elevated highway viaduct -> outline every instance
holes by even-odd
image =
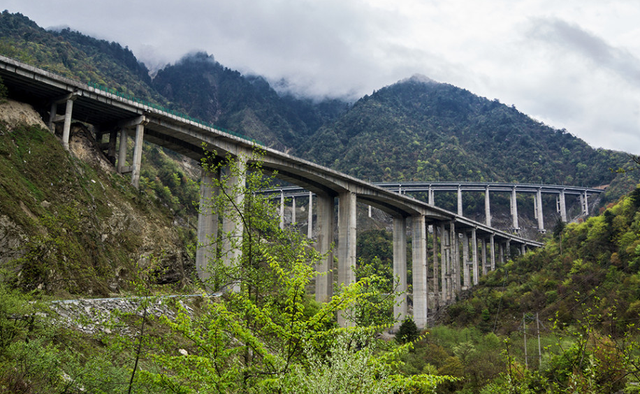
[[[48,115],[48,122],[52,132],[59,131],[61,142],[68,150],[71,121],[78,121],[92,125],[99,142],[106,134],[109,140],[103,144],[109,156],[121,173],[131,173],[131,183],[137,187],[139,182],[143,140],[154,143],[196,160],[203,158],[203,144],[221,156],[230,156],[245,164],[253,160],[252,152],[259,147],[263,153],[260,158],[264,170],[277,173],[277,177],[317,195],[316,248],[326,257],[317,267],[315,299],[326,302],[332,295],[334,279],[330,268],[335,252],[338,262],[337,283],[347,285],[355,281],[356,249],[356,202],[361,202],[384,211],[393,217],[394,270],[398,292],[407,291],[407,262],[406,255],[407,225],[412,229],[412,315],[418,327],[426,327],[429,308],[435,307],[434,302],[445,303],[454,300],[456,293],[477,283],[480,276],[495,267],[496,259],[503,261],[513,245],[523,252],[529,247],[541,247],[541,243],[523,238],[515,234],[502,231],[416,199],[269,148],[190,118],[103,88],[82,83],[0,56],[0,74],[12,97],[30,103]],[[216,248],[229,247],[209,242],[218,231],[218,216],[205,210],[199,215],[196,264],[199,274],[206,280],[207,257]],[[394,314],[402,320],[410,311],[406,295],[400,294],[394,309]],[[218,175],[203,171],[201,185],[202,197],[215,194],[210,182]],[[242,222],[222,218],[222,229],[243,236]],[[129,136],[135,140],[133,158],[127,166],[126,147]],[[429,289],[427,269],[434,269],[433,289]],[[330,250],[337,221],[337,250]],[[428,237],[432,237],[433,247],[430,254],[427,246]],[[230,181],[242,186],[243,178],[239,176]],[[349,323],[340,314],[337,319],[342,326]],[[223,250],[224,255],[232,255],[238,251]],[[338,202],[338,221],[333,207]],[[427,226],[434,226],[430,233]]]

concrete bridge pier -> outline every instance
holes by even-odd
[[[474,227],[471,231],[472,237],[471,236],[472,250],[472,258],[473,280],[473,284],[474,286],[478,284],[479,278],[478,255],[477,232],[477,231]]]
[[[440,261],[441,273],[440,271],[441,279],[441,290],[440,297],[443,304],[447,304],[448,285],[447,281],[448,277],[447,262],[446,264],[447,258],[448,248],[446,239],[448,238],[445,228],[444,223],[440,223],[439,227],[440,243]]]
[[[481,243],[482,263],[482,274],[483,276],[487,275],[487,242],[485,237],[481,238]]]
[[[543,213],[542,200],[542,189],[538,188],[535,198],[535,205],[534,203],[535,209],[535,217],[537,218],[538,224],[538,231],[543,233],[545,232],[544,223]]]
[[[469,259],[469,237],[466,231],[462,233],[462,244],[463,266],[463,290],[467,290],[471,287],[470,282],[471,279],[470,274],[470,266],[472,263]]]
[[[122,122],[117,126],[121,128],[120,137],[118,158],[117,162],[118,172],[122,174],[132,172],[131,183],[135,188],[139,188],[140,171],[142,156],[142,147],[144,139],[144,129],[148,121],[144,116],[140,116],[128,121]],[[127,140],[127,135],[126,128],[135,127],[135,140],[132,166],[126,166]]]
[[[426,224],[424,215],[416,215],[412,217],[412,266],[413,288],[413,311],[414,321],[419,329],[426,328],[427,324],[428,310],[428,296],[427,273],[427,247]]]
[[[491,263],[490,269],[491,271],[495,271],[496,267],[496,259],[495,238],[495,234],[491,234],[490,237],[490,247],[491,251],[490,260],[491,258],[490,265]]]
[[[450,244],[451,252],[450,256],[451,266],[451,279],[452,283],[451,290],[451,299],[454,300],[456,295],[460,290],[460,257],[458,241],[459,240],[458,233],[455,227],[455,221],[450,221]]]
[[[457,190],[457,213],[459,216],[463,216],[463,205],[462,194],[461,185],[458,185]]]
[[[338,227],[338,286],[348,286],[355,282],[356,250],[356,194],[350,191],[347,191],[339,194]],[[338,312],[338,324],[342,327],[354,324],[346,319],[343,313]]]
[[[242,253],[242,246],[244,227],[242,219],[244,203],[244,188],[246,181],[246,157],[240,155],[236,157],[235,168],[222,167],[220,176],[226,180],[225,186],[226,191],[224,192],[234,200],[228,202],[227,209],[222,219],[222,227],[221,254],[227,266],[233,266],[239,264]],[[232,291],[236,292],[240,290],[240,278],[232,278],[233,282],[228,285]]]
[[[517,204],[516,191],[516,187],[514,186],[512,190],[511,197],[511,203],[510,205],[512,218],[513,228],[515,232],[519,232],[518,215]]]
[[[307,231],[307,236],[308,240],[313,238],[313,193],[309,190],[308,197],[309,195],[308,206],[308,219],[307,224],[308,222]]]
[[[582,209],[582,213],[583,215],[588,216],[589,212],[588,205],[588,197],[586,189],[583,194],[582,192],[580,195],[580,200]]]
[[[316,202],[317,206],[317,232],[316,249],[322,256],[317,268],[315,299],[318,302],[324,303],[329,301],[333,294],[333,257],[332,246],[334,235],[334,227],[335,223],[334,214],[334,197],[329,195],[317,194]]]
[[[284,193],[285,192],[281,191],[280,196],[279,215],[279,225],[280,229],[284,229],[284,218],[285,202]]]
[[[439,281],[438,254],[438,227],[432,224],[428,227],[430,228],[432,235],[432,255],[433,275],[433,279],[432,283],[433,289],[434,299],[436,303],[436,309],[439,305],[439,288],[440,290]]]
[[[220,172],[212,173],[202,169],[201,179],[200,198],[197,232],[198,240],[198,247],[196,253],[196,268],[198,276],[201,280],[205,281],[210,278],[211,274],[208,268],[209,263],[215,256],[217,243],[219,215],[212,208],[213,199],[219,194],[219,190],[214,183],[214,179],[219,180]]]
[[[407,316],[407,272],[406,249],[406,220],[403,216],[393,217],[393,262],[394,288],[396,293],[396,297],[393,314],[398,321],[395,328],[399,328],[401,322],[405,320]]]
[[[490,202],[490,196],[489,187],[487,184],[485,191],[485,222],[487,226],[491,226],[492,218],[491,219]]]
[[[77,97],[76,93],[70,93],[53,101],[50,108],[49,127],[51,132],[55,134],[55,123],[63,122],[62,143],[65,150],[69,151],[70,125],[71,125],[73,110],[73,104]],[[65,114],[62,116],[57,114],[58,105],[65,103]]]
[[[566,202],[566,198],[564,189],[562,190],[561,190],[557,198],[557,212],[560,213],[561,219],[562,221],[566,223],[567,221]]]

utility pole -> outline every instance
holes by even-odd
[[[542,358],[541,349],[540,330],[540,322],[538,316],[538,312],[536,312],[536,321],[537,331],[538,341],[539,361],[539,368],[541,371],[542,367]]]
[[[528,370],[528,361],[527,350],[526,331],[526,315],[527,314],[523,313],[523,322],[524,342],[524,350],[525,366]]]

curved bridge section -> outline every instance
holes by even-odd
[[[528,194],[533,196],[533,209],[538,226],[538,231],[545,233],[544,215],[542,195],[546,194],[555,195],[555,209],[563,222],[568,222],[566,196],[576,196],[580,199],[581,215],[589,216],[589,198],[604,192],[604,188],[591,188],[575,186],[559,185],[504,183],[476,182],[419,182],[397,183],[380,183],[372,183],[384,189],[389,190],[401,195],[413,195],[417,193],[427,194],[427,204],[435,206],[435,192],[457,192],[457,215],[463,216],[463,193],[474,192],[484,193],[485,207],[485,225],[492,227],[492,220],[490,198],[491,193],[510,193],[510,209],[512,224],[510,231],[518,233],[520,229],[519,224],[517,194]],[[285,197],[293,199],[306,196],[307,192],[304,188],[296,187],[281,187],[275,189],[265,190],[264,193],[280,197],[283,205]]]
[[[407,292],[406,238],[408,225],[411,229],[413,288],[411,311],[406,294],[399,294],[394,312],[401,320],[411,312],[417,325],[424,328],[427,324],[428,310],[453,300],[458,292],[477,284],[480,276],[495,268],[496,260],[504,261],[513,249],[524,253],[527,247],[540,247],[541,243],[498,230],[485,223],[480,223],[411,197],[286,154],[272,149],[260,146],[265,155],[260,158],[265,169],[277,172],[279,178],[312,192],[317,196],[316,248],[328,257],[317,267],[319,274],[316,281],[316,300],[325,301],[331,296],[334,282],[331,269],[333,258],[331,246],[337,221],[337,236],[338,284],[348,284],[355,281],[356,249],[356,201],[379,208],[393,217],[394,229],[394,272],[397,276],[396,287],[400,293]],[[108,136],[103,148],[121,173],[131,173],[131,183],[137,187],[139,181],[143,139],[195,159],[203,157],[202,143],[219,155],[231,155],[245,161],[259,144],[153,106],[56,75],[0,56],[0,75],[13,97],[30,103],[48,114],[51,132],[59,131],[63,145],[68,149],[70,124],[74,120],[91,124],[99,142]],[[226,247],[207,243],[218,230],[218,216],[203,211],[199,216],[198,231],[199,246],[195,263],[204,279],[207,257],[215,247]],[[219,174],[202,173],[202,198],[213,195],[211,179]],[[222,231],[234,231],[241,238],[243,231],[241,223],[227,222],[222,218]],[[127,162],[126,149],[128,137],[135,138],[134,158]],[[338,204],[338,220],[334,213],[336,200]],[[347,324],[342,316],[338,316],[339,324]],[[433,247],[427,248],[429,239]]]

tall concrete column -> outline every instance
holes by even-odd
[[[117,168],[118,172],[122,174],[125,170],[126,165],[127,143],[127,132],[123,127],[120,131],[119,144],[119,150],[117,162]]]
[[[490,202],[490,197],[489,186],[486,186],[485,193],[485,221],[486,225],[491,227],[492,217],[491,219]]]
[[[407,315],[407,272],[406,249],[406,219],[403,217],[393,217],[393,262],[394,288],[396,295],[396,299],[394,305],[394,318],[399,319],[396,324],[396,328],[400,327],[401,322],[405,320]]]
[[[526,254],[526,244],[522,244],[520,250],[521,256],[522,256]]]
[[[317,203],[317,233],[316,250],[323,256],[317,266],[316,287],[316,292],[315,297],[316,301],[321,303],[328,302],[333,294],[333,257],[332,246],[334,235],[334,225],[335,221],[334,204],[334,197],[320,194],[317,194],[316,205]]]
[[[244,204],[244,194],[246,179],[246,158],[239,155],[236,159],[235,168],[226,167],[222,168],[226,182],[224,186],[226,190],[225,194],[229,195],[233,200],[228,202],[227,210],[224,214],[222,222],[222,233],[221,253],[226,265],[230,267],[237,266],[240,262],[242,254],[242,247],[244,226],[240,216],[244,214],[243,210]],[[233,282],[228,284],[235,293],[240,290],[240,282],[239,278],[233,278]]]
[[[279,212],[279,225],[280,229],[284,229],[284,212],[285,204],[284,193],[285,192],[281,191],[280,199]]]
[[[50,110],[50,114],[48,126],[51,133],[55,135],[55,123],[57,115],[57,102],[53,101],[55,102],[52,102]]]
[[[477,231],[474,227],[471,231],[472,231],[472,246],[473,278],[473,284],[477,286],[479,279],[478,254],[477,235]]]
[[[437,302],[439,299],[439,280],[438,257],[438,247],[437,226],[433,225],[428,226],[432,231],[433,236],[432,237],[432,252],[433,274],[433,290],[434,298]]]
[[[428,292],[427,279],[427,250],[425,218],[423,215],[417,215],[412,217],[412,266],[413,288],[413,309],[414,321],[420,330],[427,327]]]
[[[499,245],[499,261],[503,266],[505,262],[505,244],[504,246],[501,242]]]
[[[582,207],[582,211],[583,215],[588,216],[589,212],[588,203],[588,197],[586,189],[583,194],[580,195],[581,203]]]
[[[69,150],[70,127],[72,118],[73,107],[73,103],[75,99],[75,95],[73,97],[67,100],[66,103],[64,122],[63,129],[62,140],[63,146],[65,150]]]
[[[429,205],[433,205],[435,204],[435,200],[434,191],[431,187],[432,186],[429,186],[428,195],[428,203]]]
[[[457,190],[457,213],[459,216],[463,216],[463,211],[462,194],[461,185],[458,185]]]
[[[458,243],[458,236],[457,232],[455,228],[455,222],[451,220],[450,225],[450,239],[451,257],[450,255],[452,272],[451,273],[452,283],[451,294],[453,300],[455,298],[455,294],[459,292],[460,284],[460,261]]]
[[[484,277],[487,273],[487,245],[486,238],[482,238],[481,241],[482,261],[482,274]]]
[[[566,223],[567,221],[566,199],[566,197],[564,189],[560,191],[559,198],[559,212],[561,216],[561,220]]]
[[[309,192],[308,213],[308,222],[307,237],[310,239],[314,238],[313,237],[313,207],[312,209],[313,203],[313,194],[310,190]]]
[[[292,224],[296,224],[296,199],[294,195],[292,198]]]
[[[506,256],[505,256],[508,261],[511,257],[511,244],[509,238],[506,242],[506,248],[505,246],[506,251],[505,252]]]
[[[339,220],[338,233],[338,285],[342,285],[346,286],[355,282],[356,248],[356,194],[352,192],[348,191],[339,194],[339,211],[338,216]],[[338,323],[342,328],[352,323],[347,321],[342,313],[338,312]]]
[[[466,231],[463,234],[462,244],[463,264],[463,290],[470,288],[470,280],[469,253],[469,237]]]
[[[133,161],[132,176],[131,182],[134,187],[138,188],[140,176],[142,155],[142,149],[144,133],[144,127],[145,123],[140,123],[136,125],[136,131],[134,151]]]
[[[217,212],[214,212],[212,205],[212,198],[218,195],[218,190],[213,181],[214,177],[219,178],[219,173],[213,174],[202,168],[200,194],[200,201],[198,215],[198,224],[197,228],[198,244],[196,254],[196,268],[198,276],[203,282],[209,279],[211,275],[208,266],[215,256],[218,230],[218,222],[219,218]]]
[[[439,224],[440,246],[440,250],[441,288],[441,301],[446,304],[447,296],[447,280],[446,251],[446,239],[447,237],[445,231],[444,223]]]
[[[490,261],[491,265],[490,268],[493,272],[496,268],[496,259],[495,238],[495,234],[491,234],[490,237],[490,250],[491,248]]]
[[[536,206],[538,225],[538,229],[541,233],[545,231],[544,224],[543,212],[542,201],[542,189],[538,188],[536,195]]]
[[[512,220],[514,231],[518,231],[519,230],[518,217],[517,202],[516,193],[516,187],[514,186],[512,190],[511,199],[511,205],[510,203],[511,210]]]

